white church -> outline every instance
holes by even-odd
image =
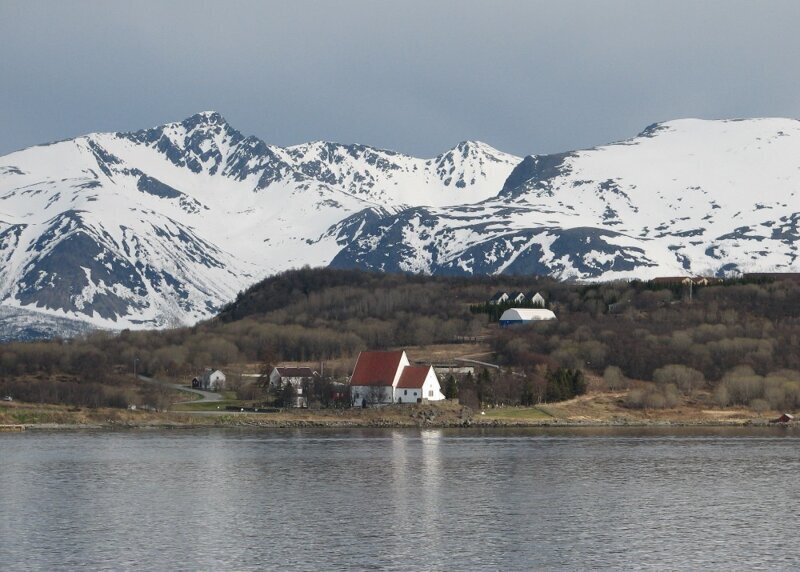
[[[431,365],[411,365],[405,351],[364,351],[359,354],[350,382],[351,395],[353,406],[363,406],[396,403],[420,403],[430,401],[439,401],[445,399],[437,375]]]

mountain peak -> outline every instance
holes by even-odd
[[[481,141],[475,140],[463,140],[456,145],[456,149],[469,148],[482,147],[486,147],[487,145]]]
[[[219,113],[215,111],[204,111],[195,114],[183,120],[181,124],[188,129],[192,129],[201,126],[225,126],[230,128],[230,126],[223,116]]]

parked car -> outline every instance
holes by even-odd
[[[9,401],[7,402],[13,401],[13,399],[12,397],[7,395],[7,396],[2,397],[2,401]]]

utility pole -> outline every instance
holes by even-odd
[[[137,374],[137,365],[139,360],[138,358],[134,358],[133,363],[133,368],[134,378],[137,379],[138,379]]]

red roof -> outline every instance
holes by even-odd
[[[406,389],[415,388],[422,388],[431,366],[406,366],[403,371],[399,380],[397,387]]]
[[[362,351],[358,357],[351,380],[351,385],[356,386],[391,386],[403,355],[404,351]]]

